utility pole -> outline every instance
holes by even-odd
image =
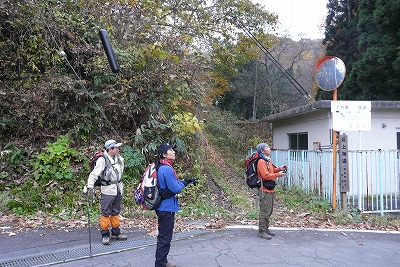
[[[254,88],[253,105],[252,119],[255,121],[256,120],[257,106],[257,87],[258,73],[257,62],[255,62],[255,75]]]

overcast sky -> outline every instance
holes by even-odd
[[[298,34],[304,34],[303,38],[320,39],[324,38],[324,28],[321,29],[320,25],[323,25],[327,14],[327,10],[326,5],[329,0],[251,0],[252,2],[261,4],[269,11],[277,14],[280,22],[278,32],[280,33],[287,32],[292,39],[296,40],[300,39]]]

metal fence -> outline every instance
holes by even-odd
[[[361,150],[355,151],[348,151],[349,170],[348,175],[350,190],[347,194],[347,204],[358,208],[361,212],[368,213],[375,213],[400,212],[400,199],[399,150],[375,150],[371,151]],[[318,194],[331,203],[333,194],[333,154],[332,150],[313,151],[287,150],[272,150],[271,157],[275,165],[288,165],[288,173],[287,177],[282,177],[280,183],[289,187],[296,186],[302,187],[304,192],[308,193],[312,192]],[[340,178],[339,161],[337,164],[337,176],[336,195],[337,205],[341,205]]]

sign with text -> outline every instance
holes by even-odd
[[[331,101],[331,105],[332,119],[333,121],[332,126],[334,131],[371,131],[371,101]]]
[[[349,189],[349,179],[348,175],[349,171],[348,154],[348,136],[344,134],[339,136],[339,161],[340,181],[340,190],[342,193],[351,191]]]

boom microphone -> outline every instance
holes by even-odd
[[[117,62],[111,45],[106,31],[105,29],[101,29],[99,32],[100,38],[102,42],[103,47],[107,56],[112,72],[115,73],[119,72],[119,66]]]

